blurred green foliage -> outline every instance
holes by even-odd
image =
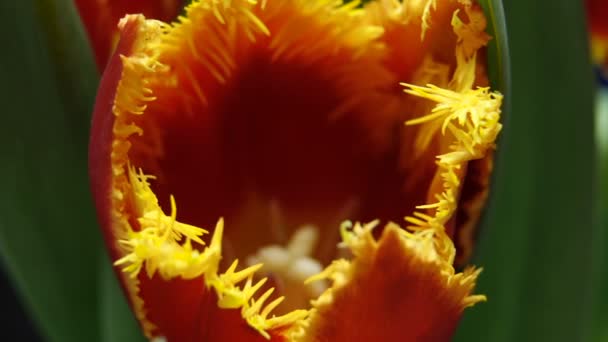
[[[599,165],[598,172],[599,177],[597,194],[598,198],[598,223],[602,234],[601,242],[603,243],[599,260],[603,261],[598,271],[600,281],[597,292],[599,297],[597,301],[598,305],[594,312],[595,316],[593,319],[595,323],[594,330],[594,340],[603,342],[608,341],[608,256],[605,246],[608,246],[608,87],[598,89],[596,100],[596,133],[598,165]]]
[[[0,59],[0,71],[3,77],[0,87],[4,115],[0,130],[0,190],[0,250],[3,261],[21,292],[24,301],[47,340],[60,342],[105,341],[121,341],[113,338],[104,339],[108,325],[103,323],[114,319],[127,310],[123,295],[118,294],[116,279],[107,272],[101,273],[97,266],[102,262],[110,263],[102,248],[102,242],[94,215],[88,187],[87,168],[87,152],[90,115],[98,80],[93,59],[71,0],[0,1],[0,32],[3,49]],[[113,333],[121,330],[138,331],[131,317],[123,321],[112,322]],[[99,309],[101,299],[105,309]]]
[[[595,155],[593,133],[593,81],[584,22],[583,3],[569,0],[504,2],[504,15],[506,22],[511,69],[511,88],[507,91],[508,103],[504,112],[505,127],[499,143],[490,204],[484,220],[475,263],[484,267],[477,291],[488,295],[489,301],[465,313],[457,341],[590,341],[593,322],[590,314],[595,298],[601,243],[599,227],[595,218]],[[497,10],[501,2],[489,0]]]
[[[98,232],[94,229],[93,212],[89,200],[86,160],[88,120],[86,114],[93,98],[96,78],[90,54],[71,5],[53,8],[54,12],[42,13],[43,3],[32,1],[2,1],[0,5],[0,18],[3,47],[0,68],[3,79],[0,90],[4,115],[0,131],[0,145],[2,161],[0,172],[0,248],[5,263],[21,290],[27,305],[42,328],[44,334],[54,341],[94,341],[99,334],[96,291],[97,287],[96,265],[101,249],[101,240]],[[41,17],[59,15],[59,10],[68,10],[62,13],[62,27],[55,32]],[[82,61],[69,71],[59,67],[62,57],[72,61],[71,56]],[[70,41],[66,46],[81,46],[70,51],[55,45]],[[68,85],[71,95],[63,93]]]

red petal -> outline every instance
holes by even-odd
[[[111,160],[110,160],[113,136],[112,130],[115,119],[113,109],[117,88],[122,76],[123,67],[120,55],[129,55],[132,51],[142,21],[134,15],[126,18],[121,30],[121,39],[102,77],[99,87],[94,108],[89,148],[89,172],[90,184],[97,211],[98,220],[103,229],[105,239],[113,260],[118,257],[115,244],[115,238],[111,229]]]
[[[106,1],[92,0],[74,0],[86,30],[94,52],[97,65],[99,70],[103,70],[111,55],[114,42],[118,35],[118,31],[117,26],[119,19],[130,13],[134,14],[139,13],[143,14],[148,18],[169,21],[173,20],[177,15],[182,5],[182,0],[110,0]]]
[[[372,341],[423,341],[434,342],[449,341],[465,307],[484,299],[484,296],[470,296],[478,271],[468,270],[463,273],[455,274],[453,268],[434,251],[432,237],[418,237],[405,233],[395,225],[388,225],[384,230],[379,241],[375,241],[371,235],[371,230],[365,230],[356,237],[358,241],[350,244],[356,257],[350,265],[337,272],[339,276],[330,279],[340,279],[334,283],[343,282],[331,295],[322,295],[317,306],[318,311],[312,315],[311,328],[307,332],[308,340],[321,342]]]
[[[122,77],[123,67],[120,55],[129,56],[132,52],[143,23],[143,16],[128,16],[121,24],[121,39],[103,75],[98,92],[94,110],[89,149],[89,170],[92,192],[96,205],[97,215],[113,262],[122,256],[118,246],[112,214],[111,183],[112,177],[111,154],[115,116],[113,112],[114,101],[118,85]],[[156,277],[149,281],[140,282],[141,294],[134,293],[138,285],[136,281],[120,270],[115,269],[125,291],[129,297],[129,301],[145,331],[151,321],[166,328],[167,337],[176,337],[175,341],[187,341],[184,334],[189,331],[191,337],[194,333],[197,316],[204,291],[202,279],[186,281],[178,280],[171,282],[159,281]],[[141,306],[143,296],[147,297],[145,309],[149,314],[145,316]],[[145,278],[145,271],[140,274]]]
[[[608,39],[608,1],[604,0],[587,0],[586,4],[590,30],[592,33]]]
[[[117,273],[130,304],[147,338],[163,337],[170,341],[262,341],[268,341],[259,332],[249,326],[242,316],[240,310],[218,309],[218,298],[214,290],[205,286],[203,275],[189,280],[180,278],[164,279],[157,272],[151,277],[143,271],[135,278],[117,268]],[[128,16],[121,21],[120,28],[121,39],[102,78],[95,105],[89,150],[89,170],[92,192],[96,205],[97,215],[113,262],[125,256],[124,250],[119,244],[123,231],[121,218],[117,218],[113,196],[113,184],[115,177],[112,161],[113,145],[115,141],[115,109],[117,92],[123,77],[124,70],[122,57],[129,57],[138,52],[139,41],[149,38],[143,16]],[[269,332],[272,341],[283,341],[280,329],[271,330]],[[134,231],[140,229],[137,222],[126,218]]]

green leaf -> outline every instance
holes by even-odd
[[[3,121],[0,125],[0,190],[0,252],[5,263],[42,334],[50,341],[67,342],[97,341],[100,335],[97,292],[98,284],[97,268],[102,241],[94,218],[87,180],[87,152],[89,119],[98,78],[90,51],[71,0],[53,1],[26,1],[1,1],[0,6],[1,39],[3,47],[0,62]]]
[[[596,107],[596,141],[598,148],[598,170],[599,178],[598,207],[600,231],[603,234],[600,240],[603,244],[604,249],[601,259],[602,264],[600,270],[604,271],[600,273],[599,297],[594,319],[595,325],[595,340],[600,341],[608,341],[608,327],[605,325],[608,320],[608,273],[605,269],[608,264],[608,254],[605,249],[608,244],[608,88],[601,88],[597,90]]]
[[[109,256],[104,254],[101,260],[100,266],[101,278],[101,289],[99,298],[99,302],[101,323],[101,342],[120,342],[122,341],[129,342],[146,341],[140,330],[135,319],[128,306],[123,293],[120,288],[116,277],[109,260]]]
[[[488,210],[485,216],[474,262],[484,268],[477,291],[488,295],[488,301],[465,312],[456,341],[588,341],[591,324],[590,316],[598,256],[597,226],[593,216],[594,204],[593,80],[589,60],[582,2],[567,0],[546,0],[542,1],[509,1],[504,3],[511,67],[511,88],[506,91],[507,106],[503,112],[505,126],[500,139]],[[501,0],[487,0],[496,12],[501,8]]]
[[[488,21],[488,26],[487,30],[492,38],[488,45],[488,63],[489,75],[493,89],[500,90],[505,96],[510,87],[510,67],[509,50],[506,23],[502,1],[484,0],[479,0],[480,4],[483,8]],[[506,97],[505,102],[509,101],[509,97]]]

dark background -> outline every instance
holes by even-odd
[[[19,294],[17,294],[9,278],[5,269],[0,264],[0,317],[2,321],[2,333],[8,341],[39,342],[43,341],[30,317],[26,314],[20,300]]]

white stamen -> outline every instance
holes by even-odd
[[[289,264],[292,258],[288,250],[281,246],[277,245],[271,245],[262,248],[258,251],[257,255],[260,261],[260,262],[264,263],[265,267],[271,270],[283,270],[289,267]]]
[[[308,257],[301,257],[294,261],[291,268],[287,272],[286,276],[290,279],[298,280],[302,282],[314,275],[321,273],[323,269],[322,265],[318,260]],[[312,282],[306,286],[307,291],[309,296],[317,298],[326,288],[326,284],[322,282]]]
[[[289,242],[287,246],[287,250],[289,254],[293,257],[297,258],[307,256],[312,254],[313,250],[317,243],[319,233],[317,228],[311,225],[305,225],[296,230]]]
[[[315,249],[319,236],[319,232],[317,227],[310,225],[304,225],[295,231],[286,246],[274,245],[268,245],[259,249],[257,253],[246,258],[247,265],[251,265],[263,263],[262,272],[277,278],[278,283],[283,284],[285,288],[281,289],[286,297],[284,304],[292,303],[295,305],[305,305],[311,299],[318,297],[327,287],[326,282],[322,280],[313,282],[309,284],[303,284],[306,279],[321,272],[324,269],[320,262],[311,256]]]

